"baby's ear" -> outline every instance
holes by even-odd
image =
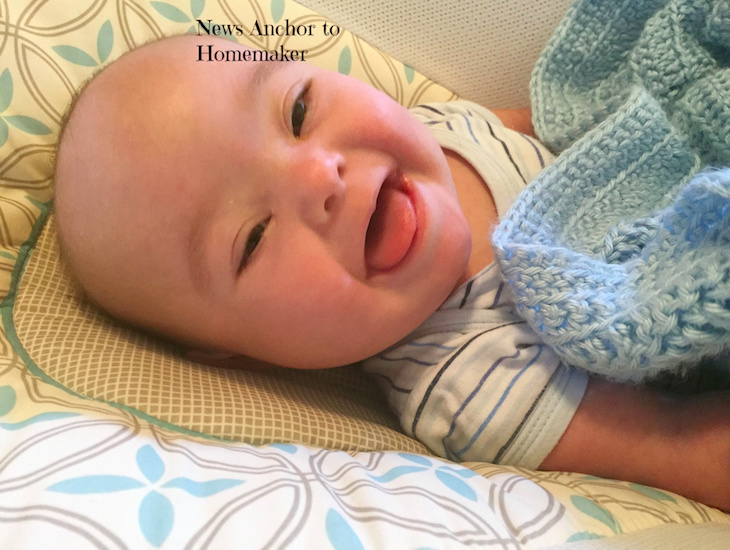
[[[237,354],[233,352],[218,350],[213,350],[199,349],[195,348],[186,350],[183,355],[189,360],[214,367],[258,371],[266,370],[274,366],[268,363]]]

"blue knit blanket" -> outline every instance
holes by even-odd
[[[519,197],[496,231],[492,241],[507,284],[515,295],[517,311],[567,363],[622,381],[642,381],[663,371],[683,369],[704,357],[730,351],[730,0],[579,0],[569,11],[537,63],[532,80],[533,119],[539,138],[559,154],[555,163],[545,171]]]

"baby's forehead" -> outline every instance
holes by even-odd
[[[165,194],[184,185],[177,176],[185,177],[198,170],[190,164],[205,165],[212,154],[206,144],[221,141],[217,135],[230,135],[231,127],[215,135],[217,124],[232,120],[230,114],[231,108],[239,109],[243,102],[231,103],[233,84],[252,79],[252,74],[240,75],[254,64],[244,63],[217,68],[221,64],[195,65],[195,51],[201,40],[193,36],[177,36],[148,44],[115,60],[87,86],[77,104],[69,125],[71,130],[60,150],[61,168],[83,184],[73,183],[67,194],[91,193],[107,204],[120,205],[133,210],[138,208],[137,199],[163,200]],[[216,162],[210,169],[214,172],[225,169]],[[258,65],[267,66],[279,65],[273,62]]]
[[[201,63],[199,57],[199,48],[211,46],[210,41],[221,43],[217,47],[229,50],[252,50],[253,48],[216,37],[199,37],[195,35],[177,35],[159,39],[127,52],[107,66],[98,76],[108,75],[110,79],[121,78],[138,82],[142,86],[148,86],[152,82],[161,80],[166,75],[181,70],[187,70],[193,73],[207,74],[225,71],[232,64],[223,62]],[[251,73],[260,65],[278,64],[274,62],[242,62],[233,64],[237,73]]]
[[[160,151],[155,149],[155,135],[154,128],[168,125],[163,107],[182,88],[175,76],[178,72],[174,59],[176,52],[184,51],[190,41],[177,38],[171,38],[146,45],[122,56],[99,72],[82,90],[75,101],[60,135],[56,163],[57,194],[64,202],[76,200],[78,195],[104,195],[108,198],[121,199],[120,193],[132,183],[131,178],[116,177],[128,170],[133,175],[139,165],[154,158]]]
[[[147,44],[122,56],[104,69],[88,87],[85,93],[91,98],[86,107],[96,107],[107,110],[104,118],[127,116],[136,117],[140,125],[150,126],[148,118],[156,113],[167,114],[172,105],[187,105],[191,115],[194,108],[209,108],[208,101],[211,96],[219,95],[218,100],[227,98],[225,90],[239,89],[246,93],[255,88],[245,84],[261,80],[260,75],[278,71],[269,70],[291,64],[281,62],[197,63],[198,47],[211,42],[211,37],[199,37],[192,35],[181,35],[166,38]],[[245,46],[216,38],[226,49],[252,49]],[[118,119],[109,122],[118,123]]]
[[[98,96],[112,99],[117,102],[117,108],[133,103],[136,98],[143,98],[151,96],[150,91],[166,84],[171,87],[176,83],[170,78],[176,76],[184,64],[186,55],[178,55],[187,49],[186,40],[170,38],[143,46],[124,55],[107,66],[89,85],[86,92],[89,96]]]

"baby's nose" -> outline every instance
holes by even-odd
[[[311,223],[317,225],[325,224],[338,210],[344,199],[346,188],[344,179],[345,165],[345,160],[341,153],[313,148],[309,155],[304,156],[295,163],[293,176],[300,201],[301,214]]]

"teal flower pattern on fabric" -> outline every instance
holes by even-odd
[[[628,486],[640,493],[649,497],[657,501],[668,501],[676,504],[677,502],[675,498],[663,491],[658,490],[653,488],[638,484],[634,483],[629,483]]]
[[[46,412],[37,414],[22,421],[12,423],[0,422],[0,429],[8,431],[13,431],[20,430],[34,424],[41,422],[57,420],[71,417],[80,416],[76,412]],[[10,385],[0,386],[0,418],[10,413],[15,407],[17,400],[16,392]]]
[[[53,46],[52,49],[62,58],[74,64],[89,67],[96,67],[101,65],[108,60],[113,47],[114,37],[113,27],[108,19],[101,26],[97,36],[97,51],[98,61],[93,57],[83,50],[75,46],[65,45],[61,45]]]
[[[187,31],[188,34],[197,34],[196,21],[201,16],[206,4],[206,0],[190,0],[189,9],[189,14],[182,9],[168,2],[154,1],[150,2],[151,7],[167,20],[176,23],[184,23],[191,24]],[[229,34],[221,37],[234,41],[237,40]]]
[[[276,23],[281,19],[285,10],[285,0],[271,0],[271,13],[273,21]]]
[[[333,509],[329,509],[326,518],[326,531],[329,541],[336,550],[364,550],[363,544],[352,528],[343,517],[343,516]]]
[[[349,75],[351,69],[352,63],[352,59],[351,52],[349,46],[345,46],[341,51],[339,56],[338,63],[338,72],[345,75]]]
[[[572,495],[570,501],[577,510],[605,525],[616,535],[623,533],[622,527],[610,512],[595,502],[585,497],[578,495]],[[576,533],[569,538],[566,542],[573,542],[585,540],[591,540],[603,538],[603,536],[592,532],[585,531]]]
[[[139,527],[146,540],[155,547],[160,547],[168,537],[174,526],[175,517],[173,504],[169,498],[156,489],[165,472],[165,465],[159,455],[151,445],[145,445],[139,449],[136,455],[137,466],[145,480],[140,480],[129,476],[113,475],[94,475],[77,477],[56,483],[48,487],[48,491],[76,495],[112,493],[138,489],[149,489],[140,504],[138,515]],[[243,481],[232,479],[220,479],[204,482],[200,482],[183,477],[173,479],[159,486],[160,489],[179,489],[194,497],[205,498],[240,485]]]
[[[409,84],[412,83],[415,77],[415,72],[413,68],[410,66],[405,64],[403,65],[404,73],[406,79]]]
[[[21,115],[4,115],[0,114],[0,148],[8,141],[10,125],[28,134],[35,135],[47,135],[52,133],[51,129],[43,123],[33,117]],[[9,108],[13,98],[14,90],[13,80],[10,71],[6,67],[0,75],[0,113],[4,112]]]
[[[388,485],[401,478],[415,475],[421,482],[430,475],[428,471],[432,471],[436,479],[446,488],[462,499],[474,502],[479,500],[476,490],[469,485],[466,480],[473,477],[479,477],[479,473],[457,465],[448,465],[439,460],[416,454],[401,452],[395,454],[406,462],[391,467],[383,473],[377,475],[373,474],[366,474],[369,479],[378,484],[379,488],[386,492],[394,488]],[[366,548],[348,518],[357,524],[361,523],[346,508],[342,508],[338,511],[331,507],[326,514],[324,527],[329,541],[335,550],[354,550]]]
[[[14,408],[16,401],[16,394],[12,387],[8,386],[2,386],[0,389],[0,417],[1,417],[7,414]]]
[[[466,468],[457,465],[451,466],[441,464],[434,472],[438,480],[449,489],[460,496],[469,500],[476,502],[478,498],[476,491],[467,483],[464,480],[479,476],[479,474]],[[420,469],[427,469],[435,464],[430,459],[424,456],[405,453],[397,453],[400,457],[425,467]]]
[[[476,491],[467,484],[463,479],[467,479],[473,477],[478,476],[477,472],[458,466],[450,467],[443,464],[434,470],[435,477],[446,487],[461,497],[477,502],[478,497]],[[394,467],[384,474],[377,476],[368,475],[370,478],[379,483],[387,483],[392,481],[405,475],[423,472],[434,467],[434,463],[428,457],[406,453],[397,453],[401,457],[419,466],[408,466],[402,465]]]

